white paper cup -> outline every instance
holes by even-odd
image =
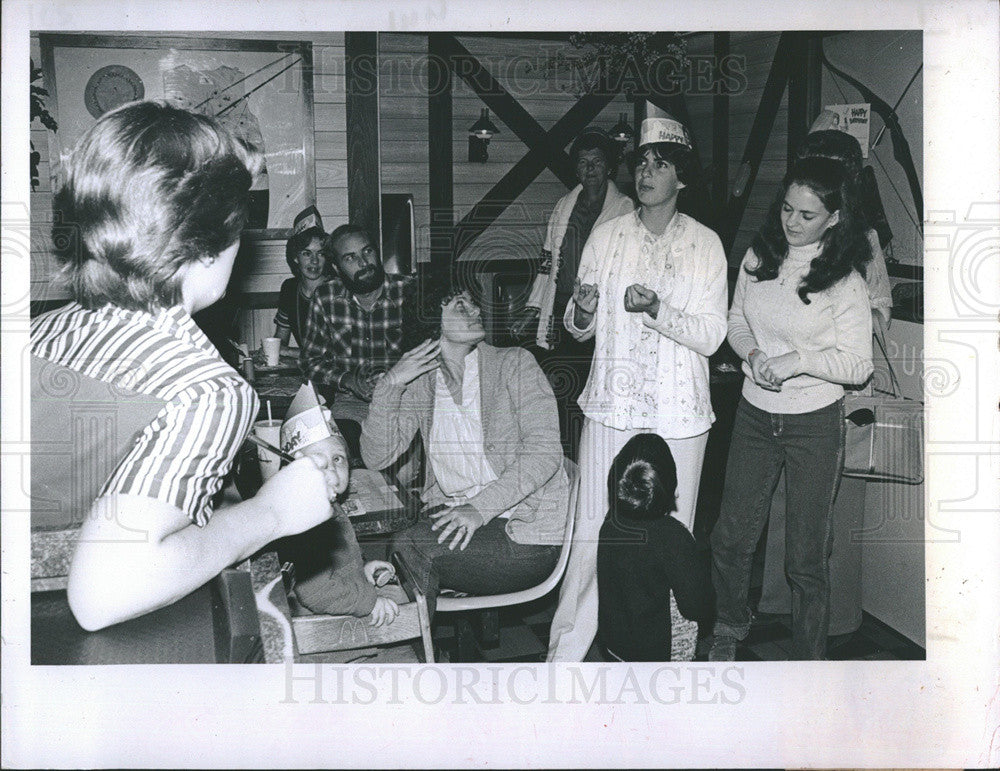
[[[262,342],[264,354],[267,366],[278,366],[280,358],[280,352],[281,342],[279,338],[275,337],[265,337]]]
[[[263,420],[255,422],[253,432],[261,439],[276,447],[280,447],[280,429],[282,424],[281,420],[274,419],[270,420]],[[274,453],[261,447],[257,447],[258,456],[262,478],[265,482],[277,473],[281,464],[281,459]]]

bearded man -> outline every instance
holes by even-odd
[[[385,274],[378,251],[367,231],[356,225],[344,224],[330,234],[327,244],[336,276],[315,290],[306,319],[300,357],[303,374],[315,384],[328,400],[333,400],[332,411],[351,445],[355,427],[344,423],[345,419],[359,423],[366,417],[374,386],[380,376],[397,361],[401,354],[404,308],[408,300],[412,301],[412,278]]]

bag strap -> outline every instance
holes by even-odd
[[[896,374],[887,353],[887,349],[884,337],[884,333],[877,329],[873,329],[873,337],[876,341],[886,363],[890,378],[890,383],[893,389],[891,393],[873,387],[874,391],[889,394],[895,398],[901,398],[901,388]]]

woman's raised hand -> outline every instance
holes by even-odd
[[[638,283],[630,286],[626,289],[624,299],[624,306],[626,311],[634,313],[638,313],[647,312],[654,320],[658,314],[660,303],[657,293],[653,290],[647,288],[643,285]]]
[[[574,290],[573,299],[579,309],[588,314],[593,314],[596,312],[599,296],[599,292],[596,284],[582,284],[577,278],[574,283]]]
[[[422,375],[435,369],[441,364],[438,358],[440,347],[440,340],[426,340],[404,354],[400,359],[385,375],[383,379],[388,385],[401,386],[407,385]]]

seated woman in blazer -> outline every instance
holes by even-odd
[[[523,590],[544,580],[556,564],[563,533],[569,491],[563,460],[555,398],[547,381],[531,354],[520,348],[497,348],[487,344],[478,306],[469,292],[450,290],[446,281],[424,289],[420,319],[429,319],[433,328],[409,332],[441,333],[411,348],[375,387],[368,417],[362,426],[361,453],[368,468],[385,469],[405,451],[419,432],[427,461],[423,494],[424,510],[418,523],[394,537],[393,548],[402,552],[415,576],[433,599],[438,585],[473,594],[492,594]]]

